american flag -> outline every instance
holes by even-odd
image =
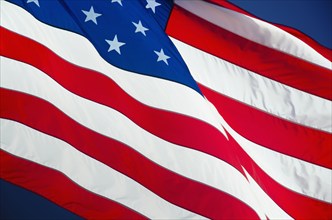
[[[1,2],[1,65],[0,112],[1,122],[0,179],[29,190],[84,218],[91,219],[206,219],[332,219],[332,213],[332,84],[331,51],[295,29],[263,21],[226,1],[216,0],[96,0],[10,0]]]

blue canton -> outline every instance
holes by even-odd
[[[133,72],[137,74],[142,74],[169,80],[185,85],[201,93],[196,83],[192,77],[187,67],[176,48],[165,33],[165,27],[173,5],[172,0],[80,0],[9,0],[9,1],[22,7],[28,11],[39,20],[50,25],[77,33],[84,36],[92,43],[99,53],[106,61],[119,68]]]

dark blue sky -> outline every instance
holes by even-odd
[[[229,0],[229,1],[264,20],[289,26],[297,29],[309,36],[321,44],[332,49],[332,0]]]

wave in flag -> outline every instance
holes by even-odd
[[[330,219],[332,215],[332,101],[332,88],[331,51],[295,29],[263,21],[225,1],[214,0],[204,1],[118,0],[82,1],[9,0],[1,2],[1,71],[0,106],[1,128],[0,175],[1,180],[37,194],[82,218],[95,219],[125,218],[148,219]]]

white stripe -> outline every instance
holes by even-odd
[[[25,64],[2,57],[1,60],[1,85],[2,87],[27,93],[44,99],[52,103],[76,121],[89,128],[104,135],[115,139],[131,147],[141,153],[148,158],[166,168],[182,175],[206,184],[226,192],[247,203],[261,216],[265,212],[273,212],[271,211],[262,211],[245,178],[236,170],[228,164],[216,158],[200,152],[181,147],[163,140],[147,132],[118,112],[104,106],[79,97],[65,90],[50,78],[35,68]],[[321,167],[314,167],[319,170]],[[264,200],[260,202],[264,203]]]
[[[297,192],[300,192],[311,197],[319,199],[326,202],[332,203],[331,195],[332,197],[332,170],[322,167],[317,168],[316,165],[290,157],[286,155],[282,155],[276,152],[260,146],[242,137],[229,127],[228,130],[241,146],[258,165],[267,173],[271,175],[271,177],[281,184]]]
[[[332,177],[332,170],[291,157],[266,148],[256,144],[246,139],[232,129],[226,121],[220,115],[223,126],[257,164],[269,175],[280,184],[298,193],[327,202],[332,203],[332,185],[331,181]]]
[[[246,170],[244,167],[242,167],[247,177],[249,182],[252,189],[255,192],[254,197],[259,198],[260,204],[264,210],[268,210],[268,212],[266,212],[266,216],[270,219],[287,219],[289,220],[294,219],[290,216],[279,207],[260,187],[257,183]]]
[[[247,39],[260,44],[286,53],[330,69],[332,64],[331,62],[301,40],[281,29],[268,23],[232,10],[231,10],[199,0],[193,1],[176,0],[175,3],[181,7],[207,21]]]
[[[196,81],[220,93],[269,113],[294,122],[328,132],[332,132],[332,102],[328,100],[315,96],[280,83],[235,65],[205,52],[184,43],[173,38],[171,38],[187,65],[192,75]]]
[[[37,163],[50,168],[60,171],[76,183],[86,189],[97,194],[116,201],[150,218],[157,219],[163,218],[174,219],[182,219],[186,218],[195,219],[204,217],[195,214],[171,204],[157,196],[128,177],[112,169],[100,162],[80,152],[65,142],[18,123],[8,120],[0,119],[1,129],[1,148],[6,151],[17,156]]]
[[[64,59],[79,66],[99,72],[111,78],[123,89],[130,95],[139,101],[150,106],[194,117],[206,122],[212,125],[222,132],[226,136],[224,130],[216,120],[216,116],[211,113],[205,100],[202,96],[192,89],[183,85],[169,81],[142,75],[122,70],[111,65],[104,60],[89,41],[83,37],[74,33],[51,27],[40,22],[27,12],[19,7],[7,2],[1,2],[1,26],[19,34],[34,40],[44,45]]]

